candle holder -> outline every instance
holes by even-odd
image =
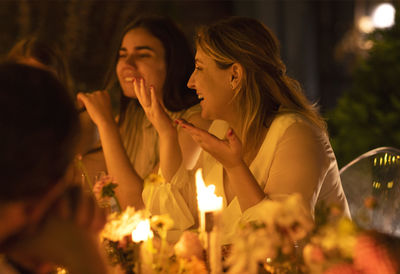
[[[222,273],[222,262],[221,250],[220,227],[220,211],[210,211],[205,213],[205,237],[206,237],[205,241],[206,245],[205,244],[206,256],[206,264],[208,269],[211,274],[218,274]]]

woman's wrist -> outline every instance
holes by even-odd
[[[97,125],[99,132],[100,133],[106,131],[119,131],[117,123],[113,120],[107,120],[109,121],[104,121],[98,124]]]
[[[168,123],[170,124],[168,126],[164,126],[162,130],[158,130],[158,135],[159,133],[160,138],[177,138],[177,136],[178,136],[176,127],[174,127],[172,123]]]
[[[240,159],[238,162],[229,164],[230,165],[224,165],[224,167],[225,171],[229,174],[236,174],[238,172],[242,172],[244,170],[249,169],[244,160]]]

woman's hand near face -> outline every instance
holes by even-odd
[[[266,197],[243,158],[242,149],[242,145],[239,139],[232,129],[232,128],[229,129],[224,140],[218,138],[204,130],[200,129],[189,123],[181,119],[177,121],[182,128],[191,135],[194,140],[206,151],[222,164],[224,169],[226,172],[229,179],[229,185],[232,191],[229,201],[235,196],[238,198],[240,206],[243,211],[253,206]]]
[[[242,153],[242,145],[240,141],[236,135],[231,128],[227,131],[226,139],[222,140],[209,133],[205,130],[198,128],[195,126],[182,119],[175,120],[186,132],[190,134],[195,141],[206,151],[209,153],[223,165],[226,169],[233,168],[244,164]]]
[[[159,101],[155,94],[154,86],[147,87],[144,78],[134,78],[133,83],[134,90],[139,101],[146,114],[146,115],[149,120],[153,125],[157,131],[160,136],[165,136],[170,134],[176,131],[170,118]]]
[[[110,97],[107,91],[97,91],[90,93],[77,93],[77,100],[84,104],[88,113],[93,121],[97,126],[101,126],[101,125],[115,122],[113,117]]]

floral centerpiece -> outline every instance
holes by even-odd
[[[171,228],[172,222],[170,218],[166,215],[158,216],[150,216],[145,210],[135,211],[132,207],[128,207],[123,213],[113,213],[109,216],[108,221],[102,232],[101,237],[106,248],[110,261],[113,266],[117,265],[123,269],[125,273],[193,273],[207,273],[203,255],[203,251],[197,233],[186,231],[182,236],[179,242],[174,246],[169,244],[166,240],[167,230]],[[144,229],[144,223],[148,225]],[[144,232],[146,236],[141,238]]]
[[[400,265],[397,260],[400,255],[400,239],[393,236],[376,231],[369,231],[362,229],[349,219],[338,215],[338,210],[334,207],[323,207],[319,209],[319,220],[316,220],[317,225],[304,248],[303,252],[304,266],[308,273],[343,274],[343,273],[366,274],[380,273],[383,274],[395,274],[400,272]],[[369,210],[373,209],[378,203],[375,199],[369,197],[364,200],[365,208],[362,209],[362,214]]]
[[[108,216],[108,220],[101,234],[101,239],[105,246],[111,265],[120,267],[126,274],[137,273],[189,273],[197,274],[207,273],[207,269],[205,264],[204,251],[199,239],[198,233],[190,231],[185,231],[177,244],[172,246],[167,240],[167,233],[173,226],[173,222],[168,215],[151,215],[147,210],[136,210],[132,207],[128,207],[122,212],[118,211],[114,212]],[[101,199],[108,197],[112,197],[116,199],[114,189],[117,185],[111,182],[111,180],[106,176],[105,179],[96,183],[95,187],[100,187],[94,193],[102,193],[95,195]],[[152,183],[161,181],[163,179],[158,175],[152,174],[146,178],[145,183]]]
[[[232,245],[231,252],[226,261],[227,273],[288,273],[341,274],[349,273],[358,274],[395,274],[400,272],[400,266],[398,259],[400,255],[400,239],[377,231],[367,231],[360,228],[348,218],[343,217],[341,209],[335,206],[326,207],[322,205],[316,209],[315,220],[311,219],[308,213],[301,206],[301,196],[294,194],[279,202],[269,200],[263,201],[260,206],[268,213],[265,217],[257,221],[242,224]],[[365,201],[365,210],[371,209],[377,204],[368,197]]]
[[[259,220],[242,224],[233,243],[231,252],[226,261],[226,265],[228,268],[228,273],[255,273],[259,272],[282,273],[295,273],[299,272],[298,267],[301,261],[300,250],[300,241],[304,239],[313,228],[313,222],[308,212],[300,206],[301,202],[301,196],[296,194],[282,201],[264,200],[259,206],[265,213],[264,218]]]
[[[302,206],[301,196],[296,193],[278,201],[270,200],[262,201],[258,206],[261,211],[267,213],[257,220],[244,222],[240,225],[233,243],[228,247],[224,247],[224,273],[283,273],[342,274],[346,273],[369,274],[376,273],[391,274],[400,273],[400,264],[396,261],[400,254],[400,239],[378,232],[361,230],[353,221],[343,217],[340,209],[334,206],[329,207],[321,206],[316,208],[314,220]],[[122,212],[119,208],[108,216],[108,221],[102,232],[101,237],[112,265],[117,265],[126,273],[182,273],[204,274],[209,273],[205,251],[197,231],[185,231],[178,242],[174,246],[167,242],[167,234],[174,224],[168,215],[151,216],[150,212],[129,207]],[[104,177],[99,190],[95,191],[97,199],[115,198],[114,188],[118,186],[108,177]],[[164,181],[159,175],[153,174],[146,179],[144,183],[155,183]],[[378,202],[373,199],[366,199],[364,212],[372,209]]]

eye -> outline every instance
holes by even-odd
[[[127,53],[123,52],[119,52],[118,57],[118,59],[125,58],[127,57]]]
[[[144,53],[140,54],[138,54],[138,57],[141,58],[146,58],[150,57],[150,54]]]
[[[201,67],[197,66],[195,66],[195,70],[201,71],[203,69]]]

